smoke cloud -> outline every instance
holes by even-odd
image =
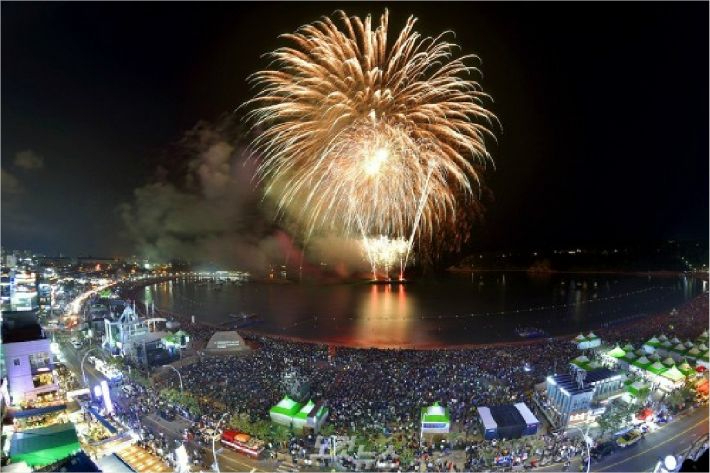
[[[240,136],[239,127],[230,119],[223,119],[215,125],[200,123],[186,134],[168,156],[166,164],[159,167],[154,181],[134,190],[132,201],[122,204],[119,209],[128,238],[132,241],[138,254],[154,261],[185,260],[196,266],[247,270],[259,276],[267,274],[271,268],[286,265],[290,271],[300,268],[312,275],[324,269],[345,277],[367,267],[355,243],[333,238],[314,237],[307,243],[306,256],[291,236],[297,234],[288,222],[275,223],[275,210],[270,201],[263,199],[254,179],[257,162],[249,153]]]

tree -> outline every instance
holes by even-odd
[[[686,382],[683,386],[673,391],[668,395],[666,399],[666,403],[671,407],[676,410],[681,410],[690,402],[694,399],[695,391],[690,383]]]
[[[284,445],[289,440],[290,436],[290,432],[285,426],[271,423],[270,437],[273,442],[278,445]]]
[[[645,405],[647,399],[650,394],[651,391],[649,387],[646,386],[638,390],[638,398],[639,402],[643,405]]]
[[[602,434],[608,432],[613,432],[626,426],[629,422],[636,411],[636,407],[632,404],[627,403],[620,399],[615,399],[608,404],[605,411],[597,420]]]
[[[320,429],[319,434],[324,437],[328,437],[333,435],[335,432],[335,427],[331,424],[324,424]]]

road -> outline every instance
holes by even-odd
[[[707,407],[701,407],[686,415],[677,419],[655,432],[647,434],[645,438],[633,446],[626,449],[621,449],[603,460],[592,464],[592,471],[605,472],[645,472],[652,471],[658,460],[668,455],[680,453],[699,437],[708,434],[708,411]]]

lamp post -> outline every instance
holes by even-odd
[[[178,374],[180,385],[180,390],[182,394],[183,392],[183,383],[181,375],[179,371],[174,367],[170,365],[163,365],[163,368],[169,368],[173,370]]]
[[[218,460],[215,448],[216,439],[218,434],[220,424],[221,424],[224,419],[229,413],[224,413],[221,417],[216,426],[212,441],[212,449],[214,464],[215,472],[220,473],[219,467]]]
[[[83,381],[86,386],[87,382],[87,381],[84,368],[84,363],[86,359],[87,356],[93,351],[97,350],[100,347],[94,347],[87,351],[84,355],[82,359],[80,367],[81,367],[82,377]]]
[[[587,428],[587,432],[583,431],[580,427],[574,426],[568,428],[576,430],[581,433],[587,449],[587,465],[586,472],[589,473],[591,465],[591,457],[590,448],[591,440],[588,435],[589,425]]]

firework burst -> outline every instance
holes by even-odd
[[[491,129],[496,117],[484,107],[489,98],[473,78],[479,70],[470,64],[476,56],[455,57],[456,45],[446,40],[446,34],[427,38],[414,31],[415,17],[410,17],[393,43],[388,43],[388,14],[386,10],[375,28],[370,17],[349,17],[342,11],[335,15],[341,26],[328,16],[284,36],[292,45],[271,52],[272,65],[249,78],[257,90],[248,117],[257,136],[252,145],[262,158],[257,175],[282,212],[299,221],[307,237],[318,230],[365,237],[384,235],[395,240],[406,239],[410,249],[416,233],[431,240],[440,224],[454,222],[462,204],[477,197],[482,169],[492,161],[484,139],[494,137]]]

